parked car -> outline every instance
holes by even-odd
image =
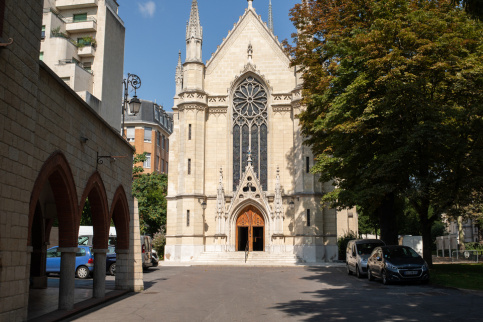
[[[88,246],[78,246],[78,252],[76,253],[75,268],[75,273],[78,278],[84,279],[89,277],[93,271],[94,267],[94,256],[92,252],[92,248]],[[52,273],[60,273],[61,259],[61,252],[58,251],[58,246],[48,249],[47,251],[46,270],[47,274]]]
[[[428,266],[422,257],[411,248],[407,246],[383,246],[375,248],[370,257],[367,264],[368,268],[368,279],[371,281],[377,278],[381,278],[384,285],[395,282],[420,281],[424,283],[429,282],[430,275]]]
[[[107,271],[110,275],[114,276],[116,271],[116,258],[115,247],[113,246],[109,246],[108,249],[108,251],[106,255],[106,267]]]
[[[358,239],[349,241],[346,250],[346,266],[347,272],[350,276],[353,272],[359,278],[367,274],[367,261],[370,255],[375,248],[379,246],[384,246],[385,244],[382,240],[374,239]]]
[[[151,267],[155,266],[153,262],[152,255],[152,238],[149,236],[145,235],[141,235],[140,238],[141,243],[142,259],[142,265],[144,270],[149,269],[147,268]]]

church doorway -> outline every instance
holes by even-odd
[[[264,251],[264,231],[265,225],[263,217],[258,210],[254,207],[251,206],[244,209],[240,214],[237,219],[236,226],[236,239],[237,251],[245,251],[246,247],[248,246],[249,251]]]

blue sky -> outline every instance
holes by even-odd
[[[142,81],[142,85],[137,93],[139,98],[154,101],[164,106],[165,110],[171,111],[175,89],[174,79],[179,49],[182,53],[182,62],[185,58],[185,46],[186,23],[188,21],[192,0],[118,0],[119,6],[119,14],[125,23],[126,30],[124,74],[130,73],[138,75]],[[203,28],[203,59],[205,63],[227,35],[247,7],[247,0],[198,0],[201,24]],[[299,0],[272,0],[275,33],[280,40],[289,39],[295,30],[289,18],[289,11]],[[258,14],[262,16],[262,20],[268,22],[268,12],[269,0],[254,0],[253,4]]]

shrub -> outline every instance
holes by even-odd
[[[166,242],[166,236],[165,231],[163,227],[162,226],[158,232],[154,234],[153,239],[153,247],[156,251],[160,260],[164,258],[164,249]]]

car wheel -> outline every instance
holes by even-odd
[[[374,278],[369,268],[369,266],[367,272],[368,279],[369,281],[373,281],[374,279]]]
[[[359,270],[359,268],[356,264],[356,276],[357,278],[361,278],[362,276]]]
[[[386,271],[383,271],[382,274],[382,282],[384,285],[388,285],[389,284],[389,280],[388,280]]]
[[[77,277],[81,279],[85,279],[89,277],[90,273],[89,269],[85,266],[79,266],[76,271],[76,273]]]
[[[346,268],[347,272],[348,275],[352,275],[352,270],[351,272],[350,268],[348,264],[346,264]]]
[[[112,263],[109,267],[109,271],[110,275],[114,276],[116,271],[116,263]]]

